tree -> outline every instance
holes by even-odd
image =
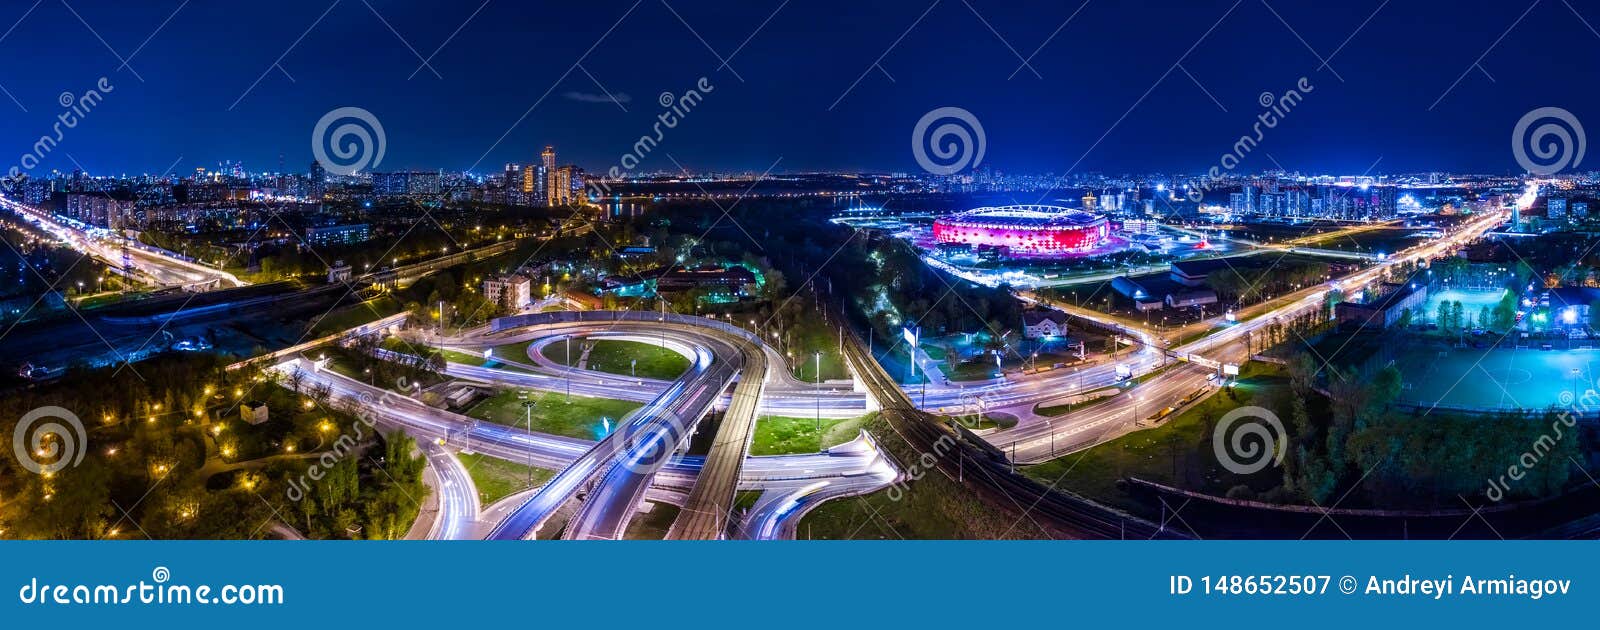
[[[296,393],[300,393],[302,385],[306,377],[305,373],[298,366],[290,374],[288,378],[288,383],[291,390]]]
[[[1459,300],[1452,303],[1450,309],[1450,316],[1452,328],[1456,330],[1462,330],[1464,327],[1464,316],[1463,314],[1464,306]]]
[[[1451,325],[1450,315],[1451,311],[1449,303],[1445,301],[1441,301],[1438,306],[1435,317],[1434,323],[1444,330],[1449,330]]]
[[[1403,383],[1402,375],[1395,366],[1389,365],[1378,371],[1372,378],[1370,383],[1371,399],[1367,402],[1374,407],[1382,407],[1387,405],[1400,394]]]
[[[1498,331],[1508,331],[1515,323],[1517,304],[1515,294],[1508,292],[1495,307],[1493,314],[1493,327]]]

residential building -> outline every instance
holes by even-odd
[[[1041,339],[1065,336],[1067,330],[1066,317],[1062,312],[1051,310],[1032,310],[1023,312],[1023,327],[1025,339]]]
[[[370,227],[366,224],[346,224],[339,225],[312,227],[306,229],[306,241],[310,244],[314,245],[358,243],[366,241],[370,236]]]
[[[516,274],[488,278],[484,281],[483,288],[484,299],[512,311],[522,310],[531,304],[531,281],[528,277]]]

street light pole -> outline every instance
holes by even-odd
[[[821,438],[820,433],[820,385],[821,381],[820,374],[820,351],[814,354],[815,360],[815,384],[814,388],[816,412],[816,429],[819,434],[819,442]]]

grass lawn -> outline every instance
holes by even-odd
[[[1218,464],[1211,442],[1215,421],[1238,407],[1254,405],[1276,410],[1293,395],[1287,377],[1279,366],[1251,362],[1246,365],[1239,384],[1230,393],[1225,390],[1212,395],[1159,427],[1138,431],[1081,452],[1022,469],[1024,473],[1041,481],[1104,503],[1140,513],[1149,512],[1149,506],[1144,505],[1118,487],[1118,479],[1133,477],[1221,496],[1234,486],[1242,484],[1268,489],[1279,484],[1282,478],[1282,470],[1272,466],[1252,475],[1240,476],[1227,471]]]
[[[776,455],[817,453],[823,449],[849,441],[856,437],[870,416],[841,419],[822,419],[819,433],[816,418],[766,416],[758,419],[750,451],[750,455]]]
[[[506,344],[493,347],[492,352],[493,356],[530,365],[533,361],[528,352],[528,347],[534,342],[532,340],[522,342]],[[559,347],[565,345],[557,343],[550,347],[557,349],[555,356],[559,356],[562,351]],[[580,350],[574,349],[574,358],[579,354]]]
[[[582,343],[593,343],[593,348],[588,354],[587,369],[615,374],[667,380],[675,380],[690,368],[689,359],[669,349],[650,343],[609,339],[575,340],[570,344],[570,358],[568,354],[568,343],[558,342],[545,346],[542,351],[546,358],[557,363],[570,366],[576,365],[582,357]],[[522,352],[526,354],[525,346]]]
[[[822,380],[849,378],[849,373],[837,351],[838,345],[838,331],[828,327],[818,318],[806,319],[796,323],[784,334],[782,347],[788,353],[793,353],[791,361],[794,378],[807,382],[818,382],[819,363],[816,354],[820,353],[820,375]]]
[[[563,393],[523,393],[520,389],[501,392],[477,403],[466,412],[470,417],[515,427],[527,427],[523,400],[530,400],[536,403],[532,413],[532,431],[585,439],[599,439],[604,433],[602,418],[608,418],[614,429],[623,416],[643,405],[634,402],[572,395],[569,403]]]
[[[480,353],[476,353],[444,348],[437,348],[447,361],[462,364],[476,366],[481,366],[492,362],[484,358]]]
[[[993,414],[986,414],[975,418],[970,415],[954,416],[950,418],[970,430],[981,430],[995,428],[1008,429],[1016,425],[1018,420],[1012,416]]]
[[[486,507],[496,501],[520,491],[543,484],[556,474],[552,471],[479,454],[458,454],[457,456],[467,470],[477,490],[482,505]]]
[[[968,381],[987,380],[998,377],[996,371],[992,357],[985,355],[976,360],[959,362],[953,369],[946,369],[945,374],[948,379],[954,381]]]
[[[1120,388],[1106,388],[1084,393],[1087,395],[1105,392],[1106,395],[1073,403],[1057,405],[1039,405],[1035,407],[1034,412],[1040,415],[1056,417],[1100,403],[1108,401],[1115,397],[1120,392]]]
[[[762,495],[762,491],[737,491],[736,498],[733,508],[735,514],[744,514],[754,507]]]
[[[894,487],[865,496],[828,501],[806,514],[798,525],[796,538],[827,540],[925,539],[934,540],[965,539],[1042,539],[1048,536],[1025,518],[1020,519],[994,509],[941,473],[930,472],[919,479],[905,481]],[[900,462],[914,461],[922,455],[893,433],[886,422],[874,415],[866,426]]]
[[[651,511],[646,514],[637,514],[629,524],[624,536],[624,540],[660,540],[664,539],[672,523],[679,514],[680,508],[666,503],[653,502]]]
[[[368,376],[362,372],[360,368],[354,367],[352,359],[337,355],[335,355],[334,359],[328,362],[326,368],[343,376],[363,382],[367,382]]]
[[[394,297],[387,295],[337,309],[316,320],[312,328],[314,338],[347,330],[400,312],[403,308]]]

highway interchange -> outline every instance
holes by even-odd
[[[685,316],[603,312],[567,312],[524,317],[447,336],[411,333],[412,341],[472,353],[527,342],[527,357],[496,357],[517,369],[449,363],[448,375],[491,385],[647,402],[598,442],[547,435],[474,420],[334,374],[303,358],[288,358],[274,370],[303,369],[309,377],[387,424],[431,441],[427,449],[442,490],[440,520],[432,532],[440,538],[621,538],[641,501],[653,496],[685,507],[673,537],[793,538],[796,523],[808,510],[830,499],[878,491],[903,474],[883,448],[866,436],[816,455],[748,457],[750,425],[761,414],[855,416],[882,407],[884,399],[937,413],[961,414],[981,404],[985,409],[1021,409],[1065,395],[1116,386],[1127,372],[1146,378],[1129,394],[1056,418],[1025,417],[1018,426],[983,436],[989,446],[1019,464],[1040,462],[1085,448],[1137,427],[1136,420],[1208,388],[1218,365],[1245,361],[1243,338],[1277,319],[1321,307],[1331,283],[1279,298],[1272,310],[1170,350],[1154,333],[1105,319],[1095,323],[1138,341],[1137,349],[1114,361],[969,387],[932,383],[927,388],[885,385],[893,382],[851,338],[851,368],[859,386],[817,386],[797,381],[787,370],[766,370],[780,355],[757,336],[723,322]],[[543,359],[542,347],[574,338],[610,338],[652,341],[691,358],[691,370],[675,381],[602,374]],[[444,454],[445,448],[466,449],[561,472],[547,484],[500,509],[494,522],[483,523],[469,474]],[[1389,265],[1436,256],[1476,237],[1504,220],[1498,213],[1472,221],[1446,235],[1337,281],[1337,288],[1351,289],[1378,280]],[[1113,522],[1123,535],[1128,526],[1123,515],[1096,513],[1091,506],[1059,505],[1069,535],[1108,536]],[[704,415],[730,406],[710,456],[684,456],[682,449]],[[732,493],[734,489],[762,491],[741,522],[735,522]],[[894,412],[906,423],[912,411],[902,407]]]
[[[926,412],[955,416],[980,410],[1014,414],[1022,422],[1007,430],[987,432],[973,457],[1001,452],[1009,465],[1044,462],[1134,429],[1140,417],[1203,395],[1222,366],[1247,361],[1243,339],[1274,321],[1322,307],[1330,290],[1352,290],[1379,280],[1391,265],[1430,258],[1452,250],[1503,223],[1506,213],[1493,211],[1455,228],[1443,237],[1412,248],[1344,278],[1284,296],[1247,321],[1220,327],[1176,348],[1152,331],[1079,309],[1046,303],[1025,292],[1018,297],[1060,310],[1136,343],[1125,356],[1073,369],[998,380],[969,387],[940,381],[912,388],[895,383],[854,339],[842,340],[854,379],[849,383],[807,384],[770,365],[788,365],[782,355],[756,335],[725,322],[695,317],[626,312],[569,312],[508,318],[449,337],[410,332],[412,341],[476,354],[527,341],[527,357],[497,357],[514,369],[450,362],[447,375],[490,385],[646,402],[598,442],[547,435],[474,420],[334,373],[306,356],[288,356],[270,368],[281,373],[301,371],[306,381],[328,387],[335,400],[422,440],[440,506],[429,537],[518,539],[552,535],[581,539],[621,539],[641,502],[651,496],[685,508],[668,534],[677,538],[793,537],[796,523],[808,510],[829,499],[875,492],[898,480],[903,471],[865,432],[856,440],[814,455],[748,457],[755,419],[762,415],[853,417],[882,408],[906,441],[918,445],[912,434],[937,424]],[[135,246],[124,247],[120,237],[84,232],[27,206],[0,197],[0,203],[48,233],[128,273],[163,286],[242,286],[231,274]],[[548,361],[540,349],[581,336],[654,341],[691,359],[690,371],[673,381],[609,375]],[[469,450],[560,472],[541,488],[495,509],[495,521],[486,523],[470,475],[449,450]],[[1130,393],[1054,419],[1033,413],[1036,404],[1131,383],[1129,377],[1143,380]],[[685,456],[682,451],[703,417],[718,409],[725,410],[708,456]],[[1065,506],[1066,531],[1101,536],[1113,517],[1097,514],[1080,521],[1081,506]],[[736,490],[762,492],[740,522],[735,522]],[[938,435],[930,432],[920,447],[929,448]]]

